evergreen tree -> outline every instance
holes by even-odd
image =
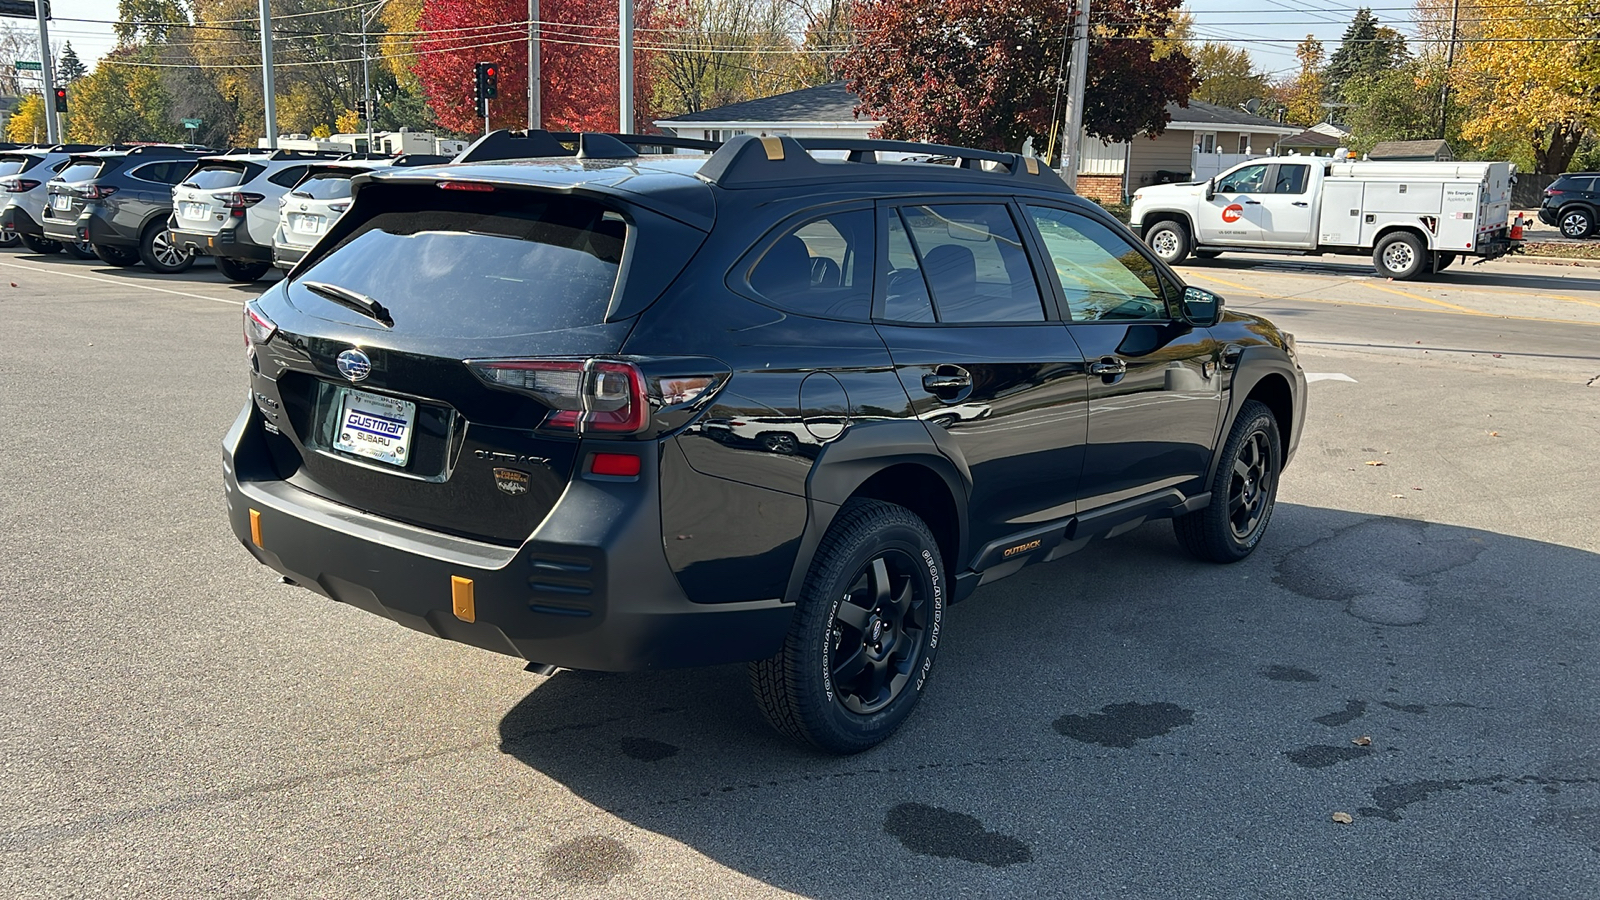
[[[65,85],[70,83],[87,74],[88,70],[68,41],[64,45],[57,67],[57,73],[58,83]]]
[[[1345,82],[1364,76],[1376,76],[1396,68],[1409,58],[1403,37],[1393,29],[1381,26],[1369,8],[1362,7],[1356,12],[1339,45],[1330,58],[1323,78],[1329,99],[1340,99]]]

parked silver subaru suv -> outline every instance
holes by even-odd
[[[304,257],[351,206],[351,179],[361,173],[381,169],[439,164],[450,161],[448,157],[416,154],[398,156],[360,159],[351,158],[310,166],[304,178],[279,201],[278,225],[272,243],[274,265],[285,270],[290,269]]]

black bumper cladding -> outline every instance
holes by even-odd
[[[0,213],[0,228],[9,233],[23,234],[32,237],[43,237],[42,227],[24,210],[16,206],[10,206]]]
[[[567,668],[609,671],[708,665],[765,658],[776,653],[785,637],[793,607],[774,600],[704,605],[688,600],[668,566],[662,546],[654,461],[647,456],[643,475],[635,482],[574,480],[533,536],[520,547],[504,547],[443,534],[358,512],[283,483],[272,472],[259,415],[251,404],[240,415],[224,440],[225,490],[229,519],[236,536],[258,560],[309,590],[395,620],[415,630],[528,660]]]
[[[170,240],[180,249],[193,249],[201,254],[253,261],[272,261],[272,248],[255,242],[241,228],[226,227],[215,233],[178,229],[170,230]]]

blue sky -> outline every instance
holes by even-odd
[[[1258,69],[1281,75],[1296,68],[1293,45],[1309,33],[1317,36],[1331,53],[1358,6],[1349,0],[1189,0],[1188,8],[1196,19],[1196,37],[1234,44],[1250,51]],[[80,57],[91,63],[114,45],[110,25],[68,19],[109,21],[116,19],[117,0],[52,0],[53,14],[59,18],[52,23],[52,41],[70,40]],[[1380,21],[1409,35],[1412,31],[1410,5],[1399,0],[1372,0],[1372,9]],[[24,20],[12,20],[16,25],[27,26]]]

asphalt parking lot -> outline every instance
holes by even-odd
[[[1226,257],[1181,268],[1185,277],[1294,331],[1312,381],[1304,436],[1261,550],[1232,568],[1190,562],[1161,522],[991,586],[951,610],[935,683],[905,730],[857,758],[825,758],[784,743],[759,720],[739,667],[631,675],[525,674],[517,661],[426,637],[279,582],[236,545],[223,516],[219,441],[245,398],[239,304],[258,291],[229,285],[207,267],[174,277],[6,252],[0,256],[0,557],[3,561],[0,897],[1307,897],[1311,896],[1593,898],[1600,883],[1600,493],[1594,474],[1600,411],[1600,269],[1502,262],[1451,269],[1434,282],[1384,282],[1363,258]]]

